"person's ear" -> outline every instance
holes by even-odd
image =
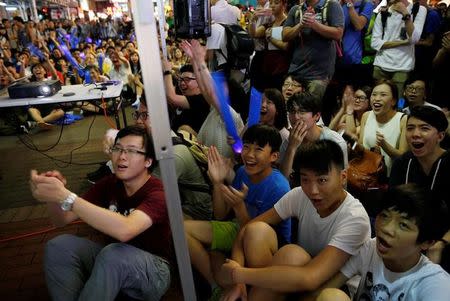
[[[320,112],[317,112],[313,117],[316,123],[320,120],[321,114]]]
[[[148,168],[152,165],[152,159],[148,158],[147,160],[146,158],[145,167]]]
[[[438,132],[438,142],[440,143],[445,137],[446,132],[444,131],[440,131],[442,132]]]
[[[276,152],[271,152],[270,159],[271,163],[273,163],[277,161],[279,157],[279,153],[280,154],[277,150]]]
[[[347,168],[344,168],[344,169],[340,171],[340,173],[341,183],[342,183],[344,188],[346,187],[347,183]]]
[[[426,241],[425,241],[419,244],[419,246],[422,251],[426,251],[427,250],[436,243],[436,240],[428,240]]]

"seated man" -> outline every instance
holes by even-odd
[[[443,301],[448,299],[450,295],[450,276],[438,265],[432,263],[422,252],[428,249],[435,241],[439,240],[448,227],[448,211],[442,207],[443,203],[429,197],[425,190],[421,190],[413,184],[399,186],[388,192],[382,200],[381,211],[377,216],[375,224],[376,238],[366,241],[356,254],[345,264],[341,271],[326,283],[322,288],[329,288],[324,290],[316,300],[312,295],[309,300],[332,301],[351,300],[341,291],[333,288],[339,288],[351,277],[358,275],[362,277],[355,296],[352,300],[406,300],[410,301],[423,300]]]
[[[404,96],[408,106],[402,110],[405,114],[410,114],[411,108],[424,105],[425,106],[430,106],[435,108],[441,110],[441,108],[433,104],[426,101],[427,97],[427,86],[425,81],[420,79],[412,79],[406,81],[405,85]]]
[[[287,103],[287,107],[289,120],[292,127],[289,137],[288,143],[281,144],[281,152],[286,152],[280,166],[281,172],[287,177],[291,175],[294,157],[299,146],[321,140],[327,139],[336,142],[341,148],[344,155],[344,167],[348,167],[347,144],[340,134],[326,127],[317,124],[321,115],[321,105],[319,99],[311,93],[298,93],[290,97]]]
[[[30,185],[34,197],[41,202],[46,202],[51,218],[56,225],[63,226],[79,218],[94,228],[112,238],[115,242],[105,246],[73,235],[61,235],[49,241],[45,249],[44,265],[48,289],[53,300],[114,300],[119,293],[140,300],[158,300],[166,291],[170,284],[170,265],[168,261],[173,258],[172,239],[162,183],[151,175],[155,156],[152,139],[142,127],[130,126],[120,130],[111,149],[115,174],[107,177],[97,183],[81,198],[67,189],[64,177],[57,170],[39,174],[35,170],[31,171]]]
[[[369,237],[369,218],[361,203],[342,188],[347,178],[342,150],[337,144],[329,140],[319,140],[301,147],[297,156],[296,165],[299,169],[301,186],[290,191],[277,202],[274,207],[247,224],[240,232],[233,247],[233,259],[222,265],[222,277],[229,283],[234,285],[228,289],[227,296],[246,296],[246,285],[251,285],[247,300],[280,300],[286,293],[314,290],[335,274]],[[283,246],[278,245],[272,226],[292,217],[298,218],[298,230],[297,243]]]
[[[271,208],[289,189],[289,183],[278,170],[272,168],[272,164],[277,160],[281,138],[276,128],[264,125],[255,125],[246,130],[243,136],[244,147],[241,155],[244,165],[237,170],[236,175],[231,186],[225,185],[225,179],[230,169],[218,153],[216,147],[211,147],[208,156],[209,173],[213,185],[213,212],[216,220],[225,220],[232,212],[237,218],[233,221],[185,221],[185,230],[192,264],[210,284],[214,290],[217,286],[216,281],[220,284],[220,279],[215,279],[212,265],[209,260],[209,250],[215,250],[223,252],[229,252],[240,227],[242,227],[251,219]],[[290,220],[285,221],[278,226],[278,239],[283,243],[290,242]]]
[[[444,200],[450,207],[450,199],[448,191],[448,180],[450,177],[450,153],[439,145],[444,138],[448,125],[448,121],[443,112],[430,106],[420,106],[412,108],[407,121],[406,132],[406,138],[410,150],[395,160],[392,169],[389,184],[392,188],[401,184],[413,183],[430,190],[433,196],[437,199]],[[445,246],[444,241],[439,241],[428,250],[428,255],[433,262],[440,263],[441,259],[441,253]],[[444,240],[450,241],[450,231],[444,236]]]

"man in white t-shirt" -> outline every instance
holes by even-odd
[[[448,228],[448,210],[436,199],[430,198],[427,192],[412,184],[398,186],[387,193],[382,199],[381,212],[377,215],[375,224],[376,238],[367,241],[359,250],[344,266],[340,271],[317,291],[304,300],[334,301],[351,299],[335,287],[340,288],[350,278],[357,275],[362,277],[355,295],[352,300],[402,300],[413,301],[426,300],[441,301],[448,300],[450,295],[450,275],[438,265],[431,262],[422,252],[426,250],[442,237]],[[320,293],[319,297],[314,296]]]
[[[302,187],[295,188],[283,196],[272,208],[250,222],[241,230],[233,248],[232,259],[222,266],[221,276],[223,281],[231,284],[224,297],[247,297],[246,285],[249,285],[248,300],[277,300],[288,293],[314,290],[340,270],[347,260],[353,255],[357,254],[359,248],[369,237],[370,228],[368,215],[360,202],[343,189],[346,177],[342,150],[337,144],[329,140],[320,140],[301,147],[299,153],[299,168]],[[298,221],[297,244],[278,245],[277,238],[272,226],[291,217],[296,217]]]
[[[344,156],[344,167],[347,168],[348,164],[347,143],[340,134],[324,126],[317,124],[321,116],[321,103],[319,99],[316,95],[309,93],[297,93],[288,99],[287,106],[289,120],[292,127],[290,131],[289,139],[286,143],[284,140],[279,152],[285,152],[281,162],[280,167],[281,172],[287,177],[291,175],[293,168],[294,157],[299,146],[319,140],[327,139],[335,142],[340,146]]]
[[[233,24],[239,24],[241,16],[241,12],[239,8],[235,6],[231,5],[225,0],[211,0],[211,18],[214,23]]]

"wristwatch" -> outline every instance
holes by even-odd
[[[354,7],[354,4],[350,1],[348,2],[346,2],[346,6],[349,8]]]
[[[402,18],[403,21],[406,21],[411,19],[411,14],[405,14]]]
[[[173,73],[169,70],[167,70],[163,72],[163,74],[164,76],[169,75],[171,75]]]
[[[71,211],[73,207],[74,202],[77,197],[77,195],[76,194],[71,192],[61,203],[61,209],[64,211]]]

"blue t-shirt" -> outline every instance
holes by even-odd
[[[349,12],[349,8],[344,4],[342,6],[345,20],[344,21],[345,25],[344,29],[344,33],[342,42],[343,48],[343,64],[360,64],[362,59],[363,46],[362,42],[361,31],[356,30],[351,22]],[[354,8],[359,16],[364,16],[367,20],[366,28],[370,21],[374,8],[372,1],[362,0],[363,1],[358,1],[354,4]]]
[[[243,182],[249,188],[246,200],[245,201],[247,210],[250,217],[253,218],[265,212],[273,207],[283,195],[290,191],[290,187],[287,180],[277,169],[273,169],[272,173],[257,184],[252,184],[245,170],[243,165],[238,170],[231,186],[240,190]],[[291,242],[291,222],[289,218],[288,220],[282,221],[276,228],[277,234],[281,236],[285,242]]]

